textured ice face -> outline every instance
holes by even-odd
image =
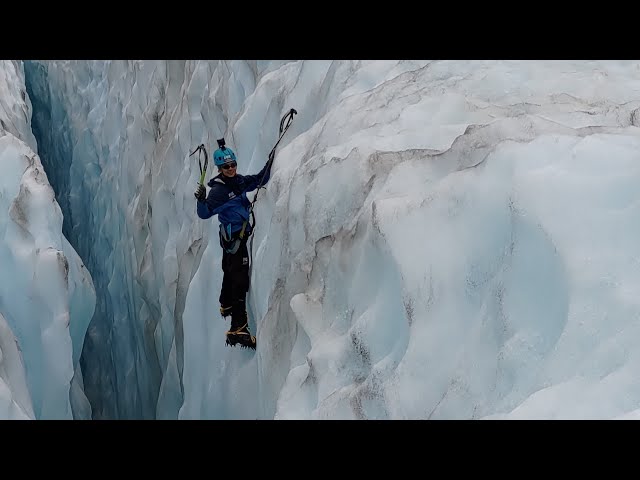
[[[93,312],[96,297],[91,278],[79,257],[62,234],[62,214],[38,155],[35,140],[30,128],[31,104],[26,93],[22,63],[3,61],[0,65],[0,117],[4,126],[0,131],[0,246],[0,324],[1,376],[10,396],[1,395],[7,403],[0,410],[0,417],[53,419],[90,418],[91,412],[81,387],[79,360],[85,333]]]
[[[131,61],[87,62],[26,62],[40,154],[55,185],[69,237],[91,272],[96,288],[96,312],[84,343],[83,385],[98,418],[450,418],[541,417],[620,418],[637,410],[640,396],[632,378],[637,354],[634,345],[638,247],[637,214],[639,62],[531,61],[302,61],[280,62]],[[277,139],[279,119],[291,107],[299,112],[278,150],[270,181],[257,202],[248,324],[259,339],[254,353],[224,348],[225,321],[219,317],[217,301],[222,275],[216,221],[196,218],[194,192],[200,173],[189,153],[202,142],[212,151],[223,136],[239,157],[239,174],[257,173]]]

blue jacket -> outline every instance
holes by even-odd
[[[243,175],[237,174],[233,177],[226,177],[221,173],[207,183],[211,188],[205,202],[197,201],[197,215],[204,220],[218,214],[218,219],[221,225],[232,234],[241,230],[244,222],[248,221],[244,232],[248,235],[251,231],[251,226],[249,222],[249,214],[250,202],[245,193],[255,190],[262,179],[262,185],[266,185],[270,178],[270,173],[272,162],[267,162],[261,171],[254,175]]]

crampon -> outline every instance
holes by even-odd
[[[233,331],[226,331],[226,346],[234,346],[239,345],[243,348],[249,348],[255,350],[256,348],[256,337],[250,334],[247,327],[247,324],[237,330]]]

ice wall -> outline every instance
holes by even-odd
[[[31,130],[31,104],[26,93],[24,71],[21,62],[3,61],[0,65],[0,227],[0,376],[0,418],[59,419],[90,418],[92,412],[82,389],[82,373],[79,367],[80,354],[86,329],[93,313],[95,294],[91,278],[83,263],[62,233],[62,215],[47,176],[40,161],[35,138]]]
[[[113,61],[109,62],[27,62],[27,85],[43,105],[34,110],[34,131],[48,149],[47,161],[68,188],[68,200],[60,202],[72,241],[92,273],[99,297],[82,358],[86,390],[98,418],[407,418],[622,417],[640,408],[640,395],[632,379],[638,356],[632,342],[639,312],[633,291],[637,276],[636,179],[638,159],[639,63],[628,61],[293,61],[289,62],[213,61]],[[259,339],[256,353],[224,348],[225,323],[216,311],[221,275],[216,223],[197,219],[193,194],[199,174],[196,159],[187,155],[202,142],[212,151],[222,135],[239,156],[239,173],[257,172],[277,138],[279,119],[291,107],[300,112],[279,148],[271,181],[257,203],[250,302],[250,326]]]

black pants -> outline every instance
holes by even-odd
[[[223,274],[223,278],[221,291],[219,299],[221,305],[225,307],[231,306],[231,330],[236,330],[242,327],[247,322],[246,305],[246,295],[248,291],[250,279],[249,274],[249,258],[247,246],[247,238],[245,238],[234,255],[223,250],[222,266]]]

